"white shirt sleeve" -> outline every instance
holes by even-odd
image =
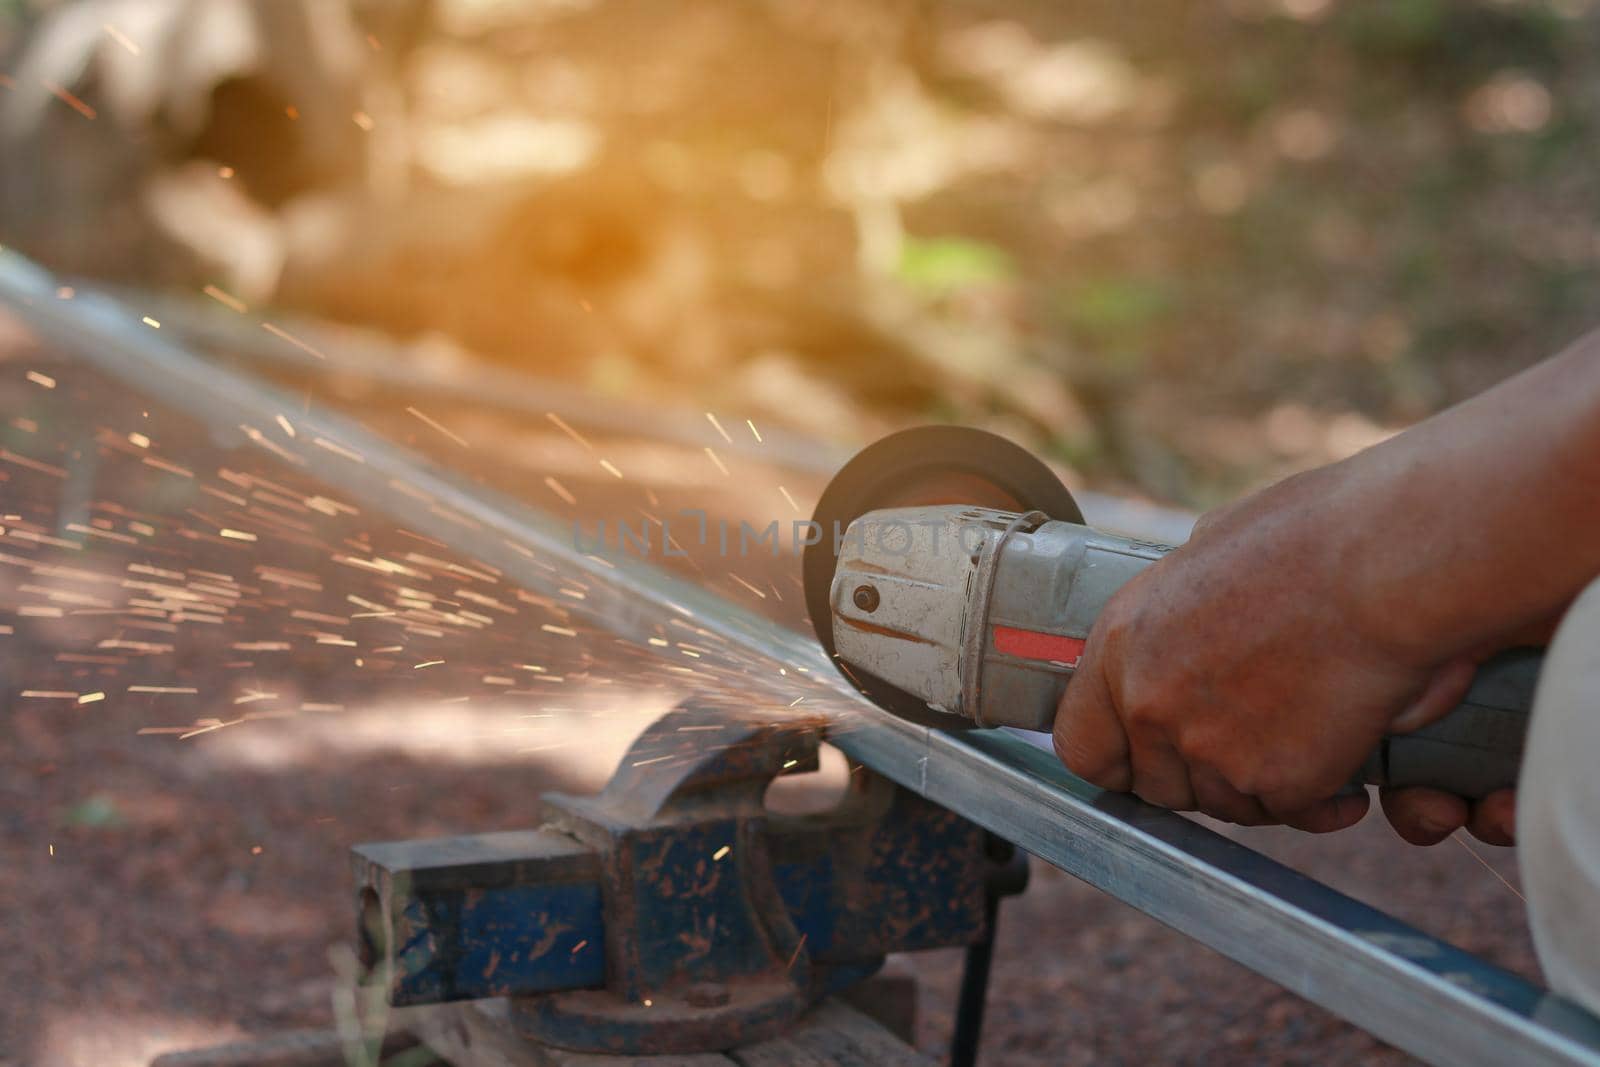
[[[1519,862],[1536,949],[1551,988],[1600,1014],[1600,583],[1597,579],[1572,606],[1555,636],[1541,673],[1520,774],[1517,803]]]

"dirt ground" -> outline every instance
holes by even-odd
[[[0,1062],[7,1067],[140,1064],[161,1051],[333,1020],[355,927],[347,849],[358,841],[530,827],[541,790],[598,788],[631,737],[683,691],[589,638],[563,668],[526,612],[475,625],[404,618],[404,651],[375,658],[389,619],[356,619],[348,598],[388,604],[388,578],[328,563],[329,545],[404,560],[406,536],[369,517],[302,515],[289,527],[291,475],[192,432],[175,416],[16,343],[0,367],[7,463],[3,464],[0,671],[8,712],[0,759],[0,898],[8,902],[0,949]],[[1405,1056],[1056,870],[1035,863],[1032,888],[1004,909],[983,1050],[985,1063],[1403,1063]],[[389,398],[355,411],[366,424],[568,517],[702,506],[713,516],[761,518],[787,493],[803,514],[820,488],[814,476],[743,458],[725,474],[698,449],[592,435],[588,451],[551,424],[530,425],[429,401],[425,411],[448,438]],[[1426,851],[1402,845],[1375,818],[1327,839],[1277,829],[1233,832],[1283,862],[1523,974],[1536,974],[1515,885],[1514,853],[1451,841]],[[106,610],[83,600],[94,574],[131,573],[130,564],[184,575],[190,589],[239,591],[220,629],[118,602]],[[727,596],[800,626],[794,557],[726,561],[695,552],[676,566]],[[156,533],[134,549],[108,536],[73,550],[38,539],[71,503],[70,479],[36,469],[60,463],[66,473],[87,434],[97,434],[102,464],[87,502],[90,527],[117,536],[145,521]],[[937,1055],[950,1037],[959,952],[896,958],[890,967],[921,979],[919,1044]],[[183,463],[203,492],[167,501],[135,478],[159,476],[125,440],[138,425],[163,463]],[[533,656],[565,681],[557,703],[488,682]],[[471,585],[445,546],[425,546],[416,588],[435,576]],[[254,545],[210,536],[219,521],[261,531]],[[258,503],[234,513],[203,488],[246,492]],[[266,649],[278,637],[304,642],[277,668]],[[125,641],[172,642],[172,651],[127,651]],[[240,703],[282,713],[237,721]],[[274,588],[263,575],[293,573],[300,587]],[[231,724],[182,737],[210,716]],[[618,480],[595,461],[601,454],[630,477]],[[135,499],[151,506],[141,518],[117,504]],[[82,574],[39,569],[67,558]],[[127,629],[161,617],[168,632]],[[130,684],[194,692],[129,693]],[[331,626],[358,647],[324,641]]]

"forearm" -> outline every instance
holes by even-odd
[[[1351,611],[1412,655],[1425,659],[1466,653],[1551,617],[1600,571],[1600,335],[1590,335],[1570,349],[1487,392],[1347,461],[1348,470],[1327,513],[1353,533],[1335,540]]]

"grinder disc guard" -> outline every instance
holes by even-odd
[[[981,430],[950,426],[925,426],[901,431],[875,442],[851,459],[833,478],[819,500],[813,518],[822,531],[819,541],[804,548],[803,581],[807,610],[819,642],[847,680],[880,707],[900,717],[923,725],[959,729],[973,724],[957,716],[932,710],[923,700],[852,665],[847,668],[836,656],[830,591],[837,564],[834,531],[842,533],[857,517],[877,509],[930,504],[972,504],[1020,512],[1039,511],[1056,520],[1083,523],[1082,515],[1072,495],[1049,468],[1035,456],[1003,438]]]

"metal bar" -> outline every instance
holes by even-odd
[[[865,702],[838,679],[814,642],[640,562],[619,560],[614,567],[583,555],[553,520],[514,502],[456,484],[448,475],[338,417],[324,413],[296,416],[308,432],[288,445],[301,468],[374,508],[405,517],[408,525],[477,555],[533,590],[551,581],[531,556],[544,555],[586,575],[592,596],[579,607],[620,635],[634,634],[646,619],[684,614],[727,643],[716,655],[752,693],[786,701],[800,691],[810,707],[833,716],[829,739],[847,754],[1403,1049],[1431,1062],[1496,1067],[1504,1063],[1600,1065],[1600,1020],[1565,1000],[1290,870],[1179,815],[1091,787],[1022,739],[997,731],[937,732],[898,720]],[[220,429],[264,425],[287,406],[284,400],[244,375],[217,368],[139,325],[139,314],[84,290],[71,302],[55,299],[55,279],[15,255],[0,254],[0,296],[36,327],[109,375],[160,395]],[[317,435],[361,456],[360,461],[312,445]],[[434,508],[418,509],[417,491],[437,502]]]

